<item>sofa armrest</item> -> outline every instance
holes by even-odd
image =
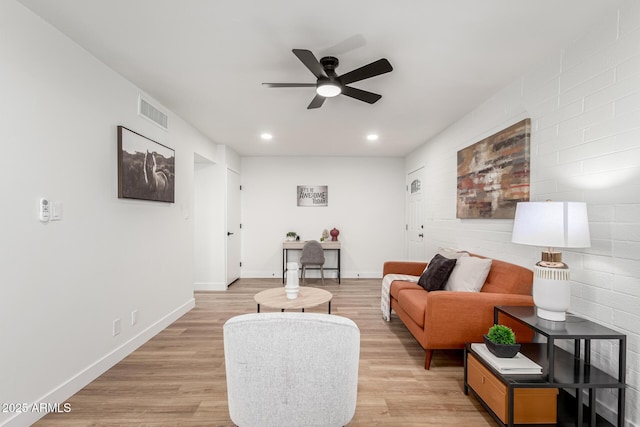
[[[509,306],[533,306],[532,296],[528,295],[499,293],[435,291],[430,293],[427,302],[425,314],[424,342],[428,348],[462,348],[466,342],[483,342],[482,336],[493,324],[494,306],[500,305]],[[519,342],[530,342],[533,336],[532,330],[517,322],[503,317],[499,320],[513,329]]]
[[[427,262],[405,261],[386,261],[383,266],[383,277],[388,274],[403,274],[415,276],[420,276],[423,272],[427,265]]]

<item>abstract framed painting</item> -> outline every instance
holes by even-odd
[[[512,219],[515,215],[516,203],[529,200],[530,190],[530,140],[531,128],[530,119],[528,118],[457,152],[457,202],[456,217],[461,219],[478,218]]]
[[[147,200],[173,203],[175,198],[175,154],[174,150],[148,138],[123,126],[118,126],[117,132],[118,136],[118,198],[125,198]]]

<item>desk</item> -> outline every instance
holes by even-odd
[[[340,284],[341,277],[340,273],[341,261],[341,245],[340,241],[327,241],[323,242],[320,242],[324,251],[337,251],[337,267],[324,267],[324,270],[336,270],[337,272],[338,283]],[[286,241],[282,243],[283,255],[283,267],[282,282],[285,283],[286,265],[288,261],[288,250],[297,250],[302,251],[305,241]]]

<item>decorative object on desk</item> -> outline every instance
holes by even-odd
[[[298,262],[287,262],[287,282],[285,287],[285,291],[287,299],[294,299],[298,298],[299,288]]]
[[[329,231],[326,229],[324,229],[322,233],[320,241],[323,242],[323,241],[327,241],[329,237]]]
[[[512,329],[507,326],[495,324],[489,329],[487,334],[483,335],[484,341],[487,348],[496,356],[500,358],[511,358],[515,356],[520,349],[520,344],[516,343],[515,334]]]
[[[570,271],[568,266],[562,262],[562,254],[553,248],[582,248],[590,246],[590,236],[586,204],[581,202],[522,202],[517,204],[512,236],[513,243],[537,246],[547,246],[547,250],[542,252],[542,259],[534,267],[533,298],[537,311],[537,316],[544,319],[555,321],[566,321],[566,312],[570,306],[571,287],[570,282]]]
[[[299,240],[299,237],[296,232],[287,232],[286,237],[286,241],[290,241]]]
[[[480,218],[507,219],[514,218],[516,202],[529,201],[530,185],[529,153],[531,126],[528,118],[457,152],[457,201],[456,218]]]
[[[297,207],[324,207],[328,206],[328,186],[324,185],[322,186],[297,186]]]
[[[330,232],[331,236],[332,236],[331,240],[334,241],[338,241],[339,230],[334,227]]]

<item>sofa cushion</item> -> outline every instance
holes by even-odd
[[[390,294],[392,298],[398,300],[400,292],[406,289],[419,290],[424,292],[423,288],[415,282],[412,282],[400,280],[396,280],[391,283],[390,290]]]
[[[429,294],[421,288],[419,289],[404,289],[399,294],[398,303],[402,308],[420,328],[424,328],[425,315],[425,311]]]
[[[458,260],[449,278],[445,290],[454,291],[479,292],[484,284],[492,264],[492,260],[488,258],[468,257],[463,257]]]
[[[445,286],[450,275],[456,264],[457,259],[449,259],[437,253],[431,260],[417,283],[428,291],[435,291],[444,289]]]
[[[498,293],[507,293],[527,295],[531,295],[533,279],[533,272],[527,268],[496,259],[493,259],[491,268],[481,292]]]

